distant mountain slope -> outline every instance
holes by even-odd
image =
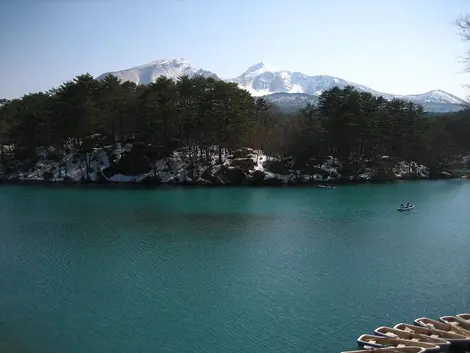
[[[193,68],[191,64],[183,59],[162,59],[147,64],[134,67],[130,69],[112,72],[108,72],[101,75],[96,79],[101,79],[107,75],[111,74],[123,81],[129,81],[134,82],[137,84],[147,84],[153,82],[160,76],[164,76],[173,79],[175,79],[183,75],[187,75],[191,77],[198,75],[219,79],[217,75],[209,71]]]
[[[461,110],[466,105],[465,101],[456,96],[441,90],[433,90],[425,93],[413,95],[397,95],[378,92],[366,86],[358,84],[336,77],[323,75],[311,76],[302,73],[276,69],[261,62],[252,66],[239,76],[226,81],[237,83],[240,88],[245,89],[254,96],[265,96],[267,100],[280,106],[283,111],[294,111],[304,106],[308,103],[316,103],[319,95],[323,92],[336,86],[343,88],[349,85],[354,86],[357,90],[366,92],[389,99],[398,98],[420,104],[429,112],[449,112]],[[194,76],[198,75],[220,79],[214,72],[192,67],[190,63],[182,59],[163,59],[129,69],[106,73],[98,77],[99,80],[110,73],[123,81],[130,81],[140,84],[146,84],[154,81],[159,75],[174,79],[183,75]]]

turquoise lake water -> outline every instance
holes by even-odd
[[[382,185],[341,186],[334,189],[306,188],[184,188],[150,189],[74,188],[27,186],[0,186],[0,352],[44,353],[153,352],[302,352],[328,353],[357,348],[356,339],[360,334],[372,332],[377,326],[408,322],[420,316],[436,317],[470,311],[470,181],[447,181],[400,182]],[[417,205],[413,212],[396,212],[397,205],[408,201]]]

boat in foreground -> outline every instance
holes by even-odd
[[[417,347],[407,347],[391,348],[387,347],[389,348],[377,348],[370,351],[384,353],[422,353],[427,351],[423,348]],[[356,350],[354,351],[344,351],[340,353],[367,353],[367,351],[361,350]]]
[[[450,346],[450,342],[446,340],[441,338],[424,335],[418,334],[420,333],[406,331],[395,328],[387,327],[384,326],[377,328],[374,332],[376,335],[400,339],[410,340],[411,341],[428,343],[437,345],[442,348],[440,350],[445,352],[449,350]]]
[[[400,323],[396,325],[395,324],[394,328],[408,332],[413,332],[417,334],[423,335],[434,338],[439,338],[448,341],[452,345],[464,347],[468,346],[470,343],[470,339],[463,335],[428,327],[419,326],[402,323]]]
[[[388,347],[390,348],[413,347],[419,347],[424,349],[423,353],[424,352],[439,352],[442,350],[438,345],[429,343],[413,341],[409,340],[401,339],[386,337],[380,337],[380,336],[364,334],[360,336],[357,340],[359,346],[366,348],[384,348]]]
[[[470,337],[470,323],[466,322],[466,321],[454,316],[442,316],[444,317],[440,317],[440,320],[445,323],[454,326],[464,334],[469,337]]]
[[[458,335],[465,336],[469,341],[470,343],[470,336],[460,329],[452,325],[424,317],[423,318],[419,318],[415,320],[414,321],[415,324],[419,326],[440,330],[453,333]]]

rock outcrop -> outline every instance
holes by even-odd
[[[37,152],[38,157],[36,161],[28,161],[16,162],[14,172],[5,175],[6,180],[60,182],[77,183],[86,182],[159,184],[198,185],[290,185],[351,182],[426,179],[434,176],[434,170],[413,161],[398,161],[386,156],[381,156],[356,162],[344,163],[331,155],[321,159],[298,160],[276,156],[267,156],[263,152],[247,148],[238,149],[229,154],[223,150],[219,160],[219,152],[217,148],[211,148],[203,158],[189,149],[182,148],[175,151],[167,158],[158,160],[153,163],[146,157],[142,147],[116,144],[117,145],[94,149],[86,153],[71,152],[59,158],[52,148],[39,148]],[[455,176],[446,170],[439,170],[437,178],[450,178]]]

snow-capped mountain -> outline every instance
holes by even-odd
[[[238,77],[232,78],[226,81],[237,83],[239,87],[248,91],[254,96],[261,96],[285,109],[295,110],[309,103],[315,103],[321,93],[336,86],[343,88],[347,86],[354,86],[357,90],[368,92],[377,96],[382,96],[387,99],[398,98],[423,105],[426,110],[432,112],[460,111],[467,102],[451,94],[440,90],[433,90],[422,94],[410,95],[397,95],[378,92],[366,86],[358,84],[336,77],[323,75],[311,76],[298,72],[276,69],[261,62],[252,66]],[[110,73],[123,81],[130,81],[140,84],[146,84],[152,82],[161,75],[174,79],[183,75],[193,76],[198,75],[220,79],[215,73],[206,70],[193,68],[190,63],[183,59],[162,59],[126,70],[106,73],[98,77],[99,80]]]
[[[217,75],[209,71],[193,68],[190,63],[180,57],[179,59],[161,59],[147,64],[134,67],[130,69],[112,72],[108,72],[101,75],[96,79],[101,79],[110,74],[114,75],[122,81],[129,81],[134,82],[137,84],[147,84],[155,81],[158,77],[163,76],[173,79],[177,78],[180,76],[187,75],[191,77],[198,75],[206,77],[211,77],[219,79]]]
[[[285,70],[275,69],[261,62],[254,65],[241,75],[230,80],[251,93],[254,96],[265,96],[270,101],[279,105],[288,110],[294,110],[308,103],[315,103],[318,96],[323,92],[336,86],[343,88],[349,85],[360,91],[365,91],[377,96],[382,96],[387,99],[399,98],[405,100],[414,102],[423,105],[426,110],[434,112],[440,112],[457,111],[462,109],[462,105],[466,104],[462,99],[441,90],[433,90],[422,94],[412,95],[397,95],[378,92],[366,86],[355,83],[336,77],[321,75],[311,76],[298,72],[292,72]]]
[[[378,93],[364,86],[352,83],[340,78],[322,75],[316,76],[311,76],[298,72],[292,72],[285,70],[275,69],[261,62],[250,68],[238,77],[228,80],[236,83],[242,88],[248,91],[254,96],[263,96],[274,93],[303,93],[318,96],[324,91],[332,88],[336,86],[342,88],[348,85],[353,85],[358,89]]]

